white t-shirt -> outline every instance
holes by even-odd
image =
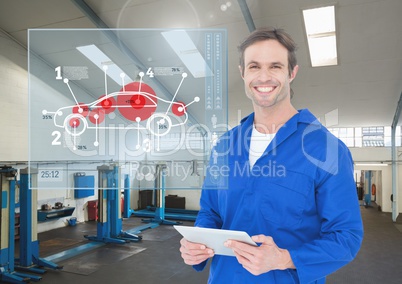
[[[275,136],[276,133],[270,134],[261,133],[256,129],[254,125],[253,126],[253,127],[250,144],[249,155],[250,168],[252,168],[257,160],[259,159],[266,149]]]

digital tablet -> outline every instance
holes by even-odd
[[[242,231],[227,230],[185,226],[174,225],[174,228],[186,239],[191,242],[204,244],[206,246],[214,250],[214,253],[220,255],[234,256],[233,250],[224,246],[224,242],[228,240],[234,240],[243,242],[252,245],[257,246],[257,245],[246,232]]]

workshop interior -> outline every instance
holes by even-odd
[[[296,41],[299,73],[292,85],[292,104],[299,109],[308,108],[329,131],[345,143],[353,156],[356,189],[365,227],[365,240],[357,258],[352,264],[328,277],[327,283],[369,283],[374,279],[388,283],[400,283],[402,271],[396,267],[402,258],[402,194],[401,143],[402,67],[402,0],[202,0],[118,0],[16,0],[0,2],[0,86],[2,130],[0,141],[0,237],[0,283],[112,283],[113,279],[118,283],[207,283],[208,271],[197,272],[183,263],[179,251],[181,235],[174,229],[175,225],[193,226],[200,208],[199,202],[207,169],[225,158],[214,152],[214,147],[224,134],[252,112],[251,102],[244,93],[244,84],[239,71],[238,43],[258,27],[284,28]],[[216,172],[211,182],[227,191],[228,181],[224,172]],[[273,163],[267,170],[274,175],[279,169]],[[328,51],[320,57],[317,51]]]

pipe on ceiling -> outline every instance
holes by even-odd
[[[400,96],[394,116],[391,128],[391,137],[392,146],[391,144],[392,162],[392,214],[392,218],[395,223],[397,221],[396,220],[399,214],[398,192],[397,181],[396,183],[397,171],[397,165],[396,142],[396,129],[401,114],[402,106],[402,91],[400,95]]]
[[[242,13],[247,25],[250,32],[254,31],[256,28],[252,17],[248,6],[246,0],[238,0],[238,3],[241,9]]]

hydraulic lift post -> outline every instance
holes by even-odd
[[[119,182],[119,167],[116,165],[103,165],[98,167],[98,209],[97,232],[97,236],[83,236],[87,239],[100,242],[111,243],[124,243],[132,241],[139,241],[143,238],[132,233],[122,231],[121,202]]]
[[[31,280],[38,281],[42,278],[40,277],[15,271],[15,226],[15,194],[17,170],[10,167],[5,166],[0,168],[0,184],[1,188],[0,203],[1,204],[0,217],[1,222],[0,225],[0,281],[8,283],[25,283]]]
[[[39,274],[43,274],[46,272],[43,268],[44,267],[57,270],[63,267],[39,257],[39,245],[37,229],[38,220],[37,205],[37,178],[38,170],[33,168],[20,169],[20,258],[16,260],[16,266],[19,270],[23,270]]]

